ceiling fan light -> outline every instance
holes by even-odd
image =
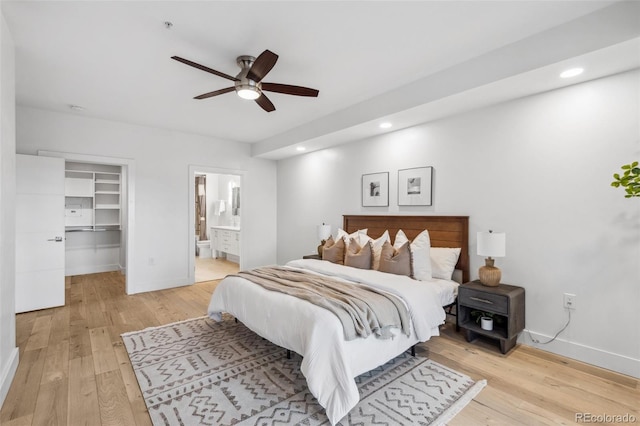
[[[250,100],[254,100],[260,97],[261,94],[258,88],[252,87],[248,86],[250,87],[246,87],[238,89],[237,92],[238,96],[239,96],[244,99]]]

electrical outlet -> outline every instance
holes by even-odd
[[[576,309],[576,295],[574,294],[564,293],[563,298],[563,304],[564,308],[571,309]]]

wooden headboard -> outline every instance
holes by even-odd
[[[387,229],[393,241],[398,230],[402,229],[409,239],[414,239],[423,229],[428,229],[432,247],[460,247],[461,251],[456,268],[462,271],[463,282],[468,282],[470,278],[469,251],[468,216],[398,216],[376,215],[343,215],[343,229],[349,233],[352,233],[359,229],[368,229],[368,235],[374,238],[381,236]]]

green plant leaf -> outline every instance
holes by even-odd
[[[613,174],[614,180],[610,185],[615,188],[622,187],[625,191],[625,198],[640,197],[640,172],[639,161],[634,161],[629,164],[622,165],[621,170],[623,171],[622,176],[618,173]]]

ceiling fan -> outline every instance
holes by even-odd
[[[318,97],[319,90],[299,86],[275,83],[261,82],[266,75],[274,66],[278,59],[278,55],[266,49],[256,58],[252,56],[245,55],[237,57],[237,63],[241,70],[235,77],[226,74],[177,56],[170,57],[175,60],[201,70],[235,82],[234,86],[210,92],[194,97],[194,99],[204,99],[235,91],[243,99],[255,100],[255,102],[267,112],[275,111],[275,107],[263,92],[266,91],[299,96]]]

